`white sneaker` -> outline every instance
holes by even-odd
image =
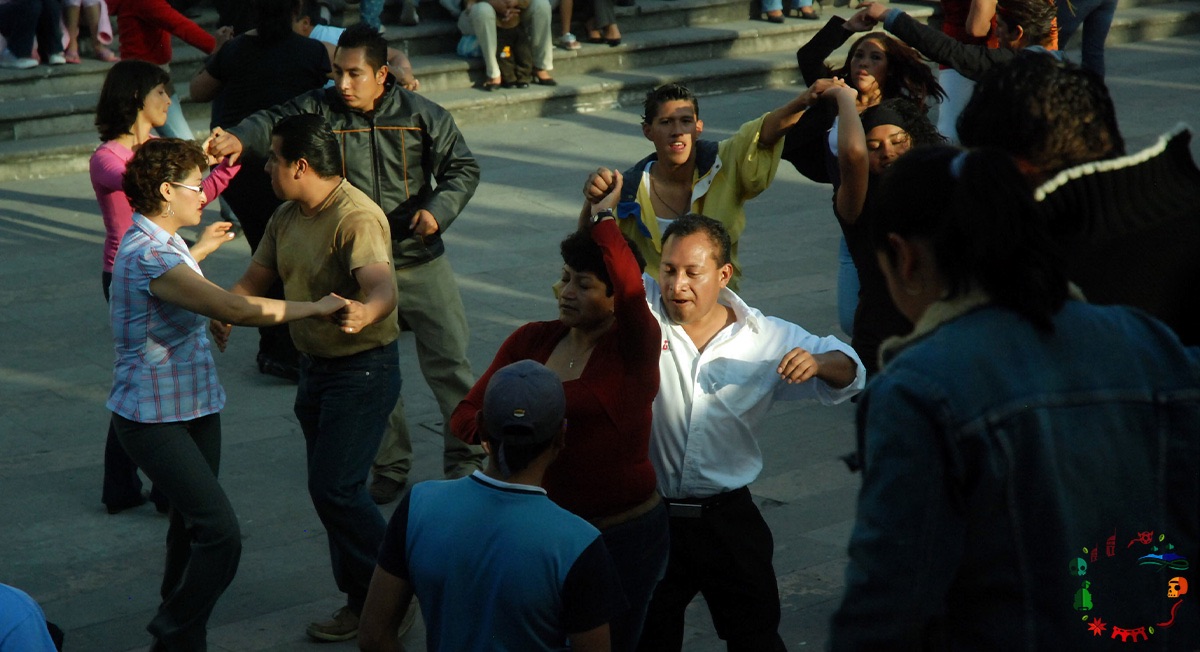
[[[0,54],[0,67],[11,69],[27,69],[35,67],[38,65],[37,59],[18,57],[6,48]]]
[[[56,54],[52,54],[48,56],[47,61],[48,65],[66,65],[66,59],[64,53],[58,53]]]

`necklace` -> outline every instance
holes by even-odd
[[[657,197],[661,204],[675,214],[671,219],[675,219],[681,217],[685,212],[678,211],[665,200],[657,190],[657,184],[652,175],[650,186],[655,197]]]
[[[568,363],[568,368],[573,369],[576,363],[576,359],[582,357],[586,355],[595,348],[597,342],[593,342],[585,349],[577,353],[571,357]]]

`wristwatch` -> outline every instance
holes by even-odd
[[[591,220],[591,224],[596,224],[605,218],[610,217],[615,219],[615,214],[611,208],[606,208],[592,215]]]

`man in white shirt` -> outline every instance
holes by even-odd
[[[698,592],[704,595],[720,638],[727,641],[728,649],[761,652],[785,649],[778,632],[780,604],[772,560],[773,538],[747,488],[762,470],[762,456],[754,433],[775,399],[816,399],[827,405],[842,402],[865,386],[865,371],[851,347],[831,336],[820,338],[789,322],[761,314],[726,287],[732,273],[729,235],[718,221],[694,214],[675,219],[664,235],[658,282],[645,275],[647,299],[663,331],[659,394],[655,400],[650,454],[671,518],[671,550],[668,568],[652,599],[638,650],[659,652],[682,649],[684,610]]]

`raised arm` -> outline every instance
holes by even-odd
[[[831,54],[845,43],[854,32],[844,27],[845,20],[837,16],[832,16],[821,30],[798,49],[796,55],[799,68],[805,84],[810,86],[819,79],[831,76],[831,71],[826,61]]]
[[[831,90],[827,93],[837,105],[839,118],[838,141],[838,161],[841,183],[836,193],[835,200],[839,218],[849,224],[854,224],[860,216],[866,198],[869,176],[869,164],[865,133],[856,105],[857,91],[849,87],[841,87]]]
[[[972,0],[965,27],[969,34],[977,38],[987,37],[991,31],[993,18],[996,12],[997,0]]]
[[[606,269],[613,286],[614,308],[617,329],[623,344],[621,350],[628,358],[637,362],[645,362],[648,356],[656,368],[662,334],[657,321],[651,313],[647,304],[645,288],[642,282],[642,269],[619,229],[615,217],[607,216],[591,226],[591,236],[603,252]],[[594,215],[606,211],[614,211],[623,187],[623,176],[618,172],[614,172],[613,183],[608,193],[590,207],[590,213]]]
[[[868,2],[863,5],[860,14],[873,20],[882,22],[887,30],[935,62],[951,67],[967,78],[975,80],[992,67],[1009,61],[1015,56],[1014,51],[1004,48],[990,49],[985,45],[964,44],[937,30],[924,25],[905,13],[878,3]]]

